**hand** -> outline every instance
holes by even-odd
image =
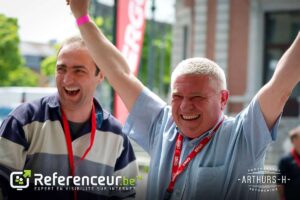
[[[83,16],[88,14],[88,11],[90,0],[66,0],[67,5],[70,5],[71,10],[73,14],[73,15],[76,19]]]

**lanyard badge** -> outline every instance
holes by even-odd
[[[72,142],[69,124],[67,120],[66,116],[62,108],[61,109],[62,117],[64,132],[68,153],[69,162],[71,171],[71,175],[74,176],[75,174],[75,169],[73,153],[72,146]],[[80,160],[83,160],[91,149],[93,145],[95,136],[96,128],[96,115],[94,103],[92,104],[91,123],[91,128],[90,143],[84,154],[80,157]],[[75,189],[74,192],[74,200],[77,200],[77,193]]]
[[[177,178],[186,168],[190,162],[190,161],[194,159],[198,153],[202,150],[211,139],[217,131],[223,122],[224,120],[224,116],[223,118],[216,126],[207,136],[203,138],[182,163],[183,164],[179,165],[180,156],[181,156],[183,140],[183,137],[179,132],[176,141],[175,149],[173,159],[172,170],[171,179],[165,195],[164,199],[170,199],[172,193],[174,188],[175,183]]]
[[[61,109],[63,125],[66,142],[68,153],[70,167],[71,171],[71,175],[74,176],[75,174],[74,158],[73,156],[72,143],[70,131],[70,128],[65,114],[63,110],[64,109]],[[95,136],[96,126],[96,114],[94,105],[94,103],[92,107],[91,120],[91,128],[90,143],[84,154],[80,157],[80,160],[83,160],[91,149],[93,145]]]

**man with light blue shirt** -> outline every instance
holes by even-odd
[[[163,199],[169,196],[173,199],[257,199],[259,193],[249,190],[249,184],[243,184],[238,180],[251,169],[263,167],[264,157],[268,144],[275,139],[278,122],[269,130],[260,107],[257,95],[252,101],[249,106],[234,118],[228,118],[221,113],[226,104],[228,96],[224,73],[216,63],[204,58],[192,58],[181,62],[172,74],[172,100],[171,107],[167,105],[160,99],[147,89],[143,89],[135,102],[125,126],[125,131],[135,140],[150,154],[151,158],[148,186],[148,199]],[[182,164],[198,144],[212,134],[214,135],[203,148],[182,171],[175,180],[174,187],[169,185],[173,168],[175,144],[178,140],[178,135],[183,135],[183,142],[179,164]],[[142,113],[141,110],[148,110]]]
[[[193,58],[181,61],[172,74],[171,90],[172,94],[171,106],[167,106],[161,99],[149,90],[132,74],[126,61],[120,53],[106,38],[93,22],[87,21],[79,27],[82,36],[92,56],[112,86],[120,96],[130,112],[124,130],[145,149],[151,156],[150,170],[148,180],[147,199],[154,199],[259,199],[259,191],[252,191],[241,179],[249,170],[262,168],[267,147],[276,137],[276,131],[283,108],[292,90],[300,79],[300,33],[293,44],[280,60],[273,77],[258,93],[247,107],[234,118],[227,118],[223,114],[229,95],[223,70],[214,62],[204,58]],[[88,0],[69,0],[71,10],[77,20],[88,15]]]

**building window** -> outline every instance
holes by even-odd
[[[265,15],[265,40],[264,67],[264,71],[263,76],[264,84],[269,81],[273,74],[278,61],[283,54],[288,48],[298,33],[300,29],[300,10],[296,11],[272,12],[267,12]],[[294,90],[287,103],[284,109],[283,116],[299,116],[299,107],[300,87],[299,83]]]

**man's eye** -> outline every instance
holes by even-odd
[[[66,71],[61,67],[59,67],[55,70],[58,72],[61,72],[59,73]]]
[[[177,95],[173,95],[172,98],[174,100],[182,99],[182,96]]]
[[[197,100],[195,101],[203,100],[206,98],[202,96],[195,96],[191,98],[193,99],[191,100]]]
[[[79,69],[75,70],[75,73],[84,73],[84,71]]]

